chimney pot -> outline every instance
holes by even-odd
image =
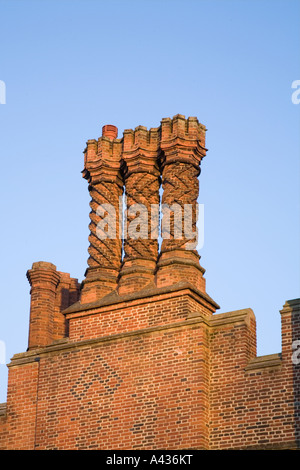
[[[116,126],[110,125],[106,125],[102,127],[102,136],[105,137],[106,137],[112,140],[116,138],[117,138],[118,134],[118,129]]]

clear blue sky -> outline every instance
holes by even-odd
[[[300,105],[292,104],[292,82],[300,78],[300,2],[291,0],[203,0],[111,0],[60,0],[54,1],[0,0],[0,79],[6,83],[6,105],[0,105],[1,205],[0,257],[1,269],[0,340],[6,343],[6,363],[16,353],[27,351],[30,295],[26,272],[35,261],[48,261],[82,281],[87,264],[88,249],[89,196],[86,182],[82,177],[84,147],[87,139],[100,137],[103,124],[115,124],[121,136],[124,129],[139,126],[158,127],[162,118],[180,114],[197,117],[208,128],[207,139],[208,154],[202,164],[199,202],[205,206],[205,241],[200,253],[202,266],[206,269],[207,291],[221,307],[220,312],[252,307],[257,319],[258,355],[271,354],[281,351],[280,310],[285,300],[299,297],[299,212]],[[7,366],[0,365],[0,402],[6,400]]]

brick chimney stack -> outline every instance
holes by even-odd
[[[204,270],[199,263],[199,255],[197,251],[197,199],[199,191],[199,179],[201,159],[206,155],[205,142],[205,128],[196,117],[186,117],[178,114],[172,118],[162,119],[160,127],[148,129],[142,126],[124,130],[122,138],[118,139],[118,128],[112,125],[103,125],[102,136],[97,140],[88,140],[85,152],[83,177],[88,180],[91,199],[89,250],[88,267],[81,294],[81,304],[95,302],[113,292],[120,296],[138,292],[144,288],[164,288],[182,281],[191,283],[200,291],[205,292]],[[158,249],[160,228],[163,239],[160,254]],[[160,189],[161,184],[164,193],[160,202]],[[123,211],[123,195],[125,195],[125,211]],[[182,230],[178,237],[178,229]]]
[[[63,338],[67,335],[67,323],[65,317],[61,312],[72,304],[78,301],[79,295],[79,284],[76,278],[71,278],[69,274],[57,271],[56,266],[48,262],[41,261],[33,263],[32,268],[27,271],[27,277],[31,287],[30,321],[28,348],[32,349],[49,345],[54,341]]]
[[[160,146],[162,151],[161,156],[162,182],[163,191],[162,202],[163,217],[162,222],[162,235],[163,239],[160,257],[158,262],[157,281],[157,287],[169,285],[187,279],[195,285],[200,291],[205,291],[204,269],[199,265],[199,256],[196,249],[198,239],[196,230],[197,216],[197,200],[199,192],[199,184],[198,177],[200,173],[200,165],[202,158],[206,155],[205,142],[205,127],[199,123],[197,118],[191,117],[186,120],[183,115],[177,115],[172,119],[167,118],[161,121],[161,137]],[[170,231],[164,237],[164,222],[166,218],[170,219]],[[176,231],[178,225],[182,234],[181,238],[177,236]],[[175,211],[170,214],[169,209],[174,207]]]
[[[151,129],[147,131],[146,127],[140,126],[133,131],[129,130],[124,131],[123,144],[123,173],[127,206],[126,214],[124,247],[125,255],[119,281],[119,294],[130,293],[142,288],[154,281],[154,276],[158,254],[159,214],[158,216],[159,202],[160,172],[158,159],[160,150],[159,143],[160,129]],[[137,229],[137,233],[131,233],[132,226]],[[141,222],[140,227],[136,226],[134,220]]]
[[[81,295],[81,302],[86,303],[92,302],[106,295],[117,287],[117,281],[121,265],[122,246],[121,231],[121,221],[119,211],[120,200],[123,192],[123,183],[120,171],[121,160],[122,142],[116,138],[118,131],[114,125],[103,126],[102,135],[98,140],[89,140],[84,153],[85,157],[85,165],[83,173],[83,177],[88,180],[91,199],[89,250],[88,266]],[[101,222],[107,214],[113,219],[109,225],[114,233],[105,232],[105,223],[102,230]],[[115,210],[112,215],[110,209]]]
[[[53,330],[55,305],[56,290],[60,277],[56,270],[56,266],[51,263],[45,262],[37,262],[32,264],[32,269],[28,270],[27,277],[31,286],[31,301],[30,318],[29,341],[28,345],[29,349],[37,347],[41,347],[51,343]]]

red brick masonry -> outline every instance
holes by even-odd
[[[14,356],[9,364],[7,404],[0,404],[0,449],[168,449],[295,449],[299,447],[299,411],[300,355],[295,348],[300,337],[300,299],[287,301],[281,310],[282,328],[282,350],[280,354],[260,357],[256,356],[256,325],[254,313],[249,309],[217,314],[218,305],[206,294],[204,274],[197,251],[185,249],[187,240],[171,238],[163,241],[160,251],[156,239],[124,240],[122,257],[122,238],[102,241],[97,238],[95,228],[97,221],[96,206],[104,201],[117,201],[124,188],[129,199],[150,205],[159,201],[159,188],[162,183],[163,201],[196,204],[200,163],[205,154],[205,128],[195,119],[178,115],[171,119],[163,119],[159,128],[147,130],[143,127],[125,131],[121,139],[117,139],[117,129],[113,126],[104,126],[102,137],[87,143],[83,176],[88,180],[91,197],[90,241],[88,267],[85,278],[81,285],[67,274],[58,271],[52,263],[36,262],[27,273],[31,288],[31,305],[28,350]]]

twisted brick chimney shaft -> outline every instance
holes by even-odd
[[[194,117],[186,118],[177,114],[173,119],[166,118],[161,121],[160,127],[148,130],[141,125],[134,130],[125,130],[122,138],[117,139],[118,131],[115,126],[107,125],[102,127],[102,136],[97,140],[89,140],[84,152],[85,158],[83,177],[88,180],[91,199],[89,250],[88,267],[81,294],[81,303],[87,303],[95,301],[115,290],[120,295],[132,293],[148,286],[164,287],[172,285],[183,280],[189,282],[201,291],[205,291],[204,271],[199,264],[199,256],[196,249],[196,235],[193,244],[184,231],[185,223],[189,222],[192,232],[196,234],[197,211],[197,200],[199,189],[198,177],[202,158],[206,155],[205,142],[205,127]],[[163,240],[160,254],[158,247],[158,238],[161,227]],[[160,184],[162,184],[163,196],[160,202]],[[123,189],[126,203],[123,214]],[[181,238],[177,233],[179,225],[182,231]],[[162,211],[158,210],[162,202]],[[166,225],[170,229],[165,233]]]

